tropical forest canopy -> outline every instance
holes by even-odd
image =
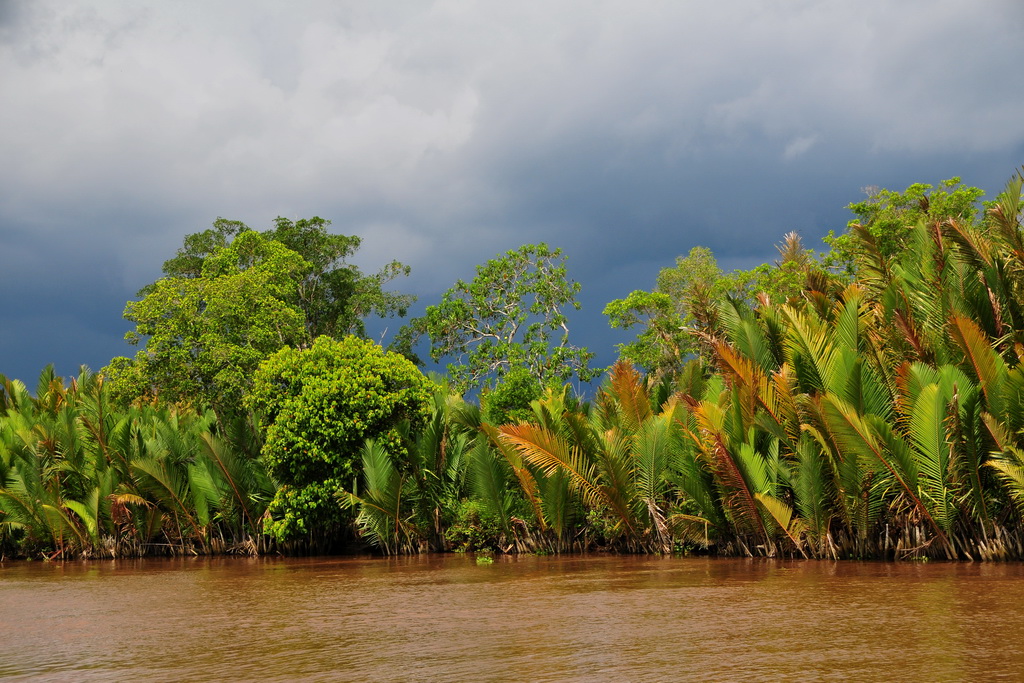
[[[654,286],[606,304],[609,325],[636,332],[607,371],[591,367],[592,352],[571,342],[568,313],[580,307],[565,253],[544,244],[523,245],[479,265],[471,281],[459,280],[384,347],[365,337],[368,316],[405,316],[414,297],[390,289],[409,269],[396,261],[369,275],[350,263],[360,239],[330,232],[326,219],[277,220],[266,231],[218,218],[211,229],[189,235],[157,279],[124,309],[135,354],[65,381],[46,368],[34,390],[6,377],[0,380],[0,556],[58,557],[230,552],[315,552],[368,545],[384,553],[435,551],[557,552],[592,549],[816,557],[993,559],[1024,558],[1024,206],[1020,173],[991,201],[958,179],[896,191],[877,189],[853,205],[849,226],[826,237],[823,252],[806,247],[795,232],[780,237],[778,259],[750,270],[722,272],[711,251],[698,245],[652,277]],[[448,363],[446,375],[423,375],[419,354]],[[571,386],[603,377],[594,396],[578,396]]]

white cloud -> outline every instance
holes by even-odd
[[[795,138],[788,143],[784,149],[782,157],[787,161],[795,159],[803,155],[807,152],[818,142],[819,137],[816,133],[812,135],[802,136]]]

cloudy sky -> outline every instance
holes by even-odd
[[[850,217],[844,207],[870,185],[895,188],[957,176],[994,194],[1024,159],[1024,5],[1017,0],[952,0],[568,1],[182,2],[0,0],[0,373],[32,380],[48,361],[64,374],[134,352],[124,342],[123,304],[143,285],[154,280],[185,234],[206,228],[219,215],[265,229],[275,216],[330,218],[336,231],[364,237],[357,261],[367,272],[398,258],[414,268],[400,288],[420,295],[420,311],[458,278],[471,278],[475,264],[527,242],[544,241],[566,249],[571,275],[583,285],[583,311],[574,320],[574,343],[591,346],[605,365],[613,360],[615,341],[600,313],[605,302],[653,284],[657,271],[697,244],[711,247],[727,269],[771,260],[781,235],[797,229],[811,246]]]

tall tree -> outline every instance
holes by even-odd
[[[415,296],[384,290],[387,284],[398,277],[408,275],[411,268],[394,260],[375,274],[365,276],[358,267],[348,261],[360,248],[361,238],[327,232],[331,221],[318,217],[294,220],[279,217],[274,220],[274,227],[262,232],[262,236],[276,241],[300,255],[309,265],[298,280],[293,302],[304,312],[307,331],[310,338],[327,335],[339,338],[349,334],[363,336],[365,332],[364,319],[373,314],[381,317],[404,316]],[[210,229],[187,235],[176,256],[163,264],[163,272],[170,277],[198,278],[202,276],[204,259],[251,229],[242,222],[218,218]],[[149,293],[151,285],[140,293]]]
[[[358,267],[347,262],[360,246],[359,237],[327,233],[330,222],[318,217],[294,221],[278,217],[273,229],[257,233],[243,223],[219,218],[210,229],[187,235],[176,256],[163,264],[164,277],[139,291],[140,301],[128,302],[124,316],[137,326],[126,337],[130,343],[146,345],[133,359],[115,358],[105,372],[115,378],[115,392],[121,399],[156,394],[166,399],[216,406],[219,413],[236,411],[258,363],[285,345],[304,345],[317,336],[364,335],[364,318],[370,315],[404,315],[414,296],[384,290],[386,283],[410,270],[396,260],[374,275],[364,276]]]
[[[331,222],[318,217],[293,221],[280,217],[275,220],[275,227],[263,233],[299,253],[311,266],[300,282],[297,291],[299,307],[305,312],[307,329],[311,338],[325,335],[340,338],[348,334],[365,335],[364,319],[371,315],[385,317],[405,315],[416,296],[384,290],[387,284],[398,277],[408,275],[411,268],[397,261],[392,261],[375,274],[365,276],[359,268],[346,261],[360,248],[361,240],[358,236],[337,235],[326,232]]]
[[[710,294],[724,278],[710,249],[695,246],[686,257],[678,257],[674,266],[661,269],[654,292],[636,290],[624,298],[610,301],[603,310],[613,328],[641,328],[636,340],[620,346],[620,355],[624,358],[639,365],[649,372],[670,372],[678,370],[689,355],[697,351],[697,340],[692,331]]]
[[[305,343],[308,339],[302,310],[295,304],[297,284],[310,267],[300,255],[276,241],[253,231],[244,231],[227,246],[219,247],[203,258],[201,275],[166,277],[149,286],[143,299],[127,303],[125,317],[137,327],[125,337],[132,345],[145,344],[133,359],[116,358],[104,373],[114,378],[115,393],[126,399],[153,394],[167,400],[214,406],[220,412],[235,412],[259,362],[283,346]]]
[[[513,368],[524,367],[544,383],[569,380],[574,374],[582,381],[589,381],[599,373],[587,366],[593,355],[587,349],[570,345],[566,308],[580,309],[576,296],[581,285],[569,279],[562,251],[540,243],[521,246],[477,267],[474,279],[470,283],[460,280],[444,294],[439,304],[428,307],[424,317],[413,321],[412,328],[429,336],[433,361],[453,356],[457,361],[447,366],[454,385],[462,391],[481,386],[485,382],[499,380]]]
[[[806,289],[827,288],[827,280],[811,250],[805,249],[798,234],[790,231],[777,246],[779,257],[774,264],[763,264],[750,270],[738,270],[728,273],[721,270],[711,250],[705,247],[694,247],[687,256],[677,256],[675,264],[659,271],[654,291],[636,290],[624,298],[610,301],[603,310],[613,328],[640,328],[636,341],[620,345],[620,356],[657,375],[671,376],[681,371],[687,361],[698,353],[710,358],[710,347],[702,340],[717,330],[719,304],[727,298],[754,303],[778,305],[801,295]]]

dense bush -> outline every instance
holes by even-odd
[[[256,373],[247,405],[261,415],[267,427],[263,455],[269,470],[283,487],[269,509],[273,518],[267,530],[280,540],[289,540],[316,532],[315,543],[326,542],[344,520],[341,506],[329,502],[349,486],[355,486],[363,442],[371,437],[383,445],[393,457],[403,458],[405,448],[398,425],[406,423],[414,430],[423,424],[429,413],[431,384],[410,361],[369,341],[350,336],[340,340],[320,336],[308,349],[284,348],[263,362]]]

